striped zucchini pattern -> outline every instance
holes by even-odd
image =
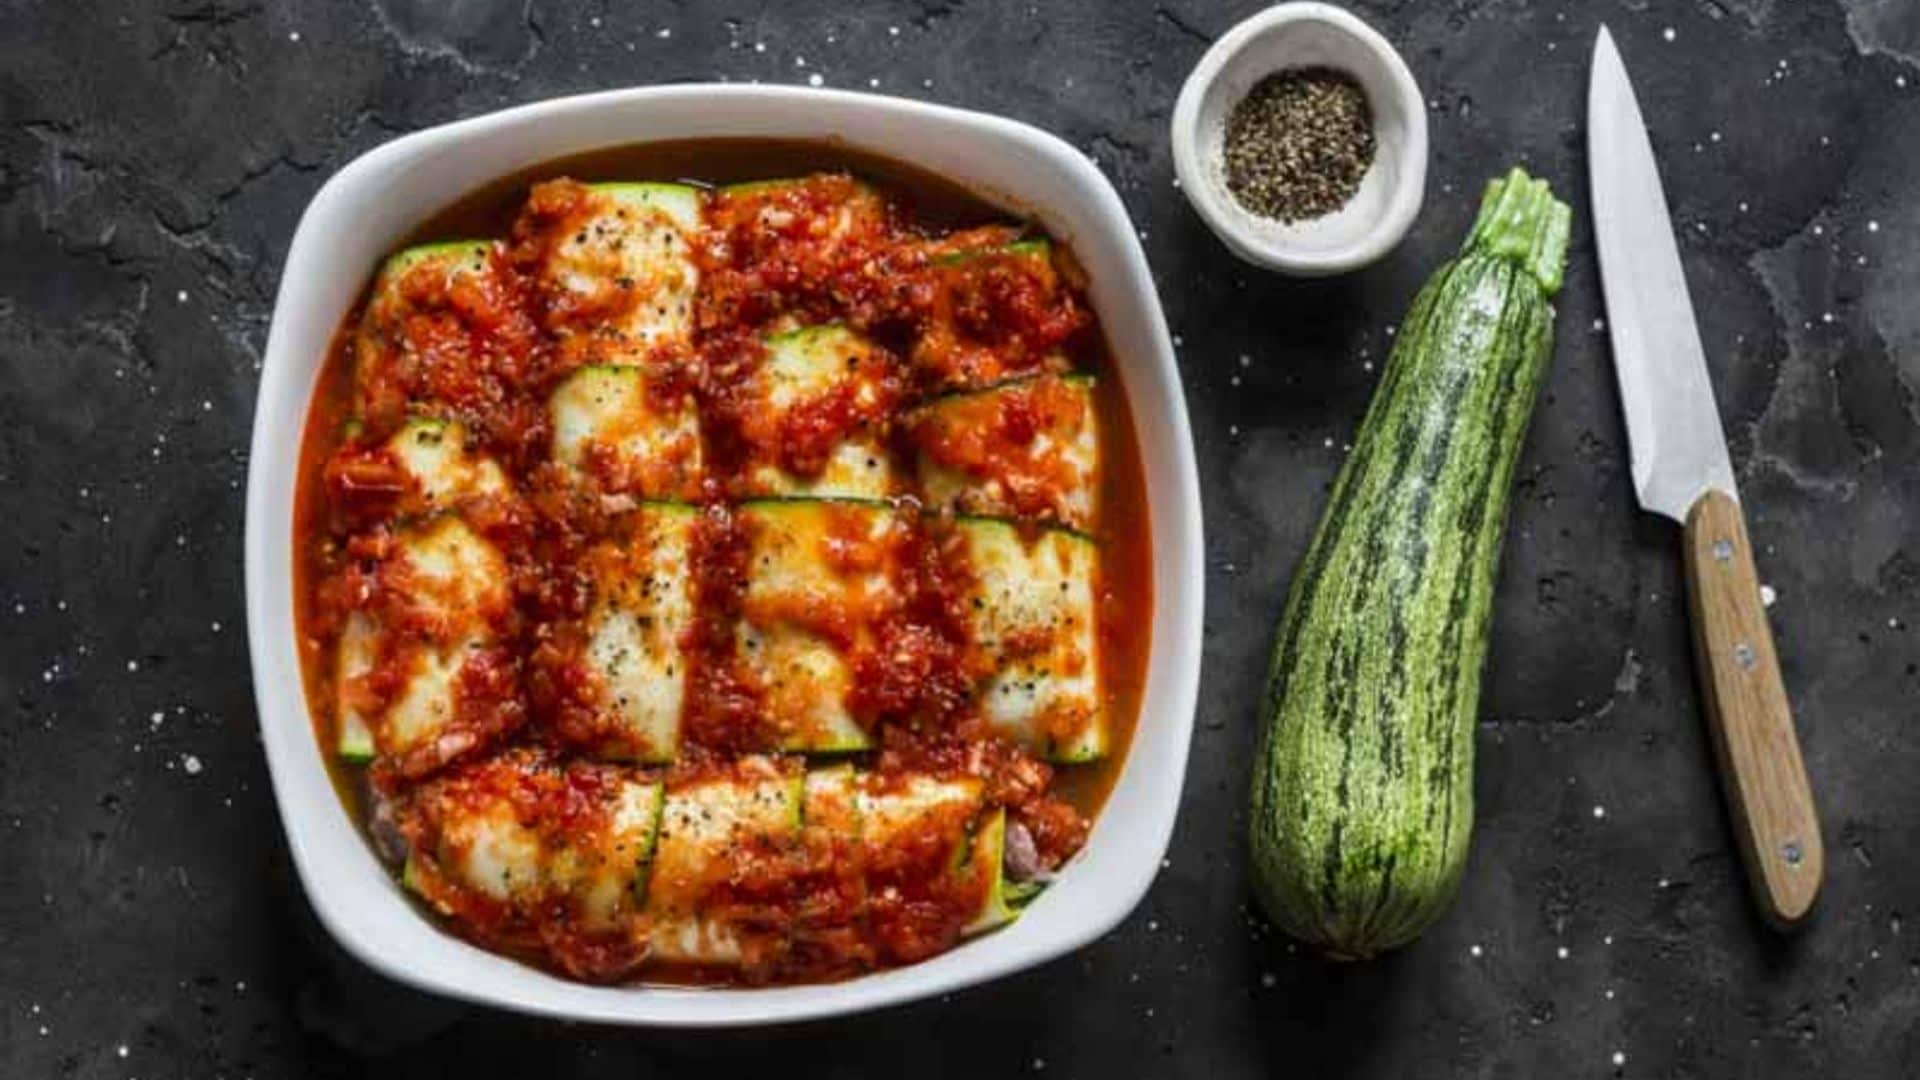
[[[1265,911],[1289,933],[1343,957],[1362,958],[1415,939],[1450,904],[1465,866],[1473,813],[1473,734],[1512,474],[1551,352],[1553,306],[1564,263],[1570,211],[1546,186],[1517,169],[1490,185],[1461,253],[1432,277],[1416,299],[1293,585],[1274,648],[1251,795],[1250,838],[1253,887]]]

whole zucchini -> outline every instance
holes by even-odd
[[[1293,585],[1275,643],[1251,793],[1250,841],[1253,888],[1265,911],[1289,933],[1343,957],[1362,958],[1415,939],[1445,909],[1459,886],[1472,822],[1473,733],[1511,477],[1551,350],[1554,295],[1562,277],[1570,214],[1545,184],[1517,169],[1490,184],[1463,248],[1418,294]]]

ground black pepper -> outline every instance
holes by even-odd
[[[1328,67],[1283,70],[1260,80],[1230,112],[1225,129],[1224,150],[1227,186],[1239,203],[1254,214],[1286,223],[1322,216],[1338,209],[1350,199],[1373,160],[1376,148],[1371,109],[1365,93],[1351,75]]]

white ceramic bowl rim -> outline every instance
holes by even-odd
[[[1344,272],[1374,262],[1402,240],[1423,203],[1428,150],[1425,101],[1410,70],[1392,43],[1361,18],[1333,4],[1302,1],[1273,6],[1236,24],[1206,51],[1183,85],[1170,123],[1174,165],[1184,193],[1211,230],[1239,257],[1265,267],[1310,276]],[[1352,71],[1378,100],[1382,86],[1391,91],[1392,102],[1375,101],[1377,125],[1383,105],[1391,105],[1405,120],[1398,148],[1381,147],[1382,156],[1391,150],[1398,155],[1397,168],[1368,229],[1348,244],[1314,249],[1291,238],[1295,231],[1260,222],[1236,204],[1213,175],[1202,117],[1222,78],[1244,51],[1278,34],[1312,26],[1351,41],[1368,60],[1364,69]]]
[[[1204,582],[1201,506],[1189,424],[1169,334],[1138,239],[1111,184],[1080,152],[1052,135],[1004,118],[877,95],[774,86],[676,85],[604,92],[536,103],[415,133],[376,148],[342,168],[315,194],[296,231],[284,268],[261,376],[249,463],[244,553],[249,643],[261,728],[277,802],[299,878],[320,920],[350,953],[392,978],[452,997],[567,1019],[662,1026],[708,1026],[789,1021],[871,1009],[959,989],[1043,962],[1089,942],[1115,927],[1145,895],[1170,840],[1184,778],[1198,685]],[[921,963],[827,985],[737,989],[593,986],[565,980],[457,940],[419,912],[375,858],[334,793],[309,719],[293,633],[292,509],[301,433],[323,355],[372,266],[433,211],[488,181],[581,151],[650,140],[750,135],[835,142],[921,165],[1033,216],[1072,247],[1090,273],[1090,292],[1131,399],[1147,480],[1155,589],[1152,643],[1139,727],[1114,789],[1080,857],[1018,922]]]

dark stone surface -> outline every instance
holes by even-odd
[[[1408,1076],[1914,1076],[1920,1069],[1920,434],[1920,9],[1905,0],[1580,0],[1357,4],[1402,47],[1431,101],[1434,153],[1427,208],[1408,242],[1379,267],[1337,282],[1289,283],[1239,265],[1205,231],[1172,184],[1164,127],[1178,85],[1209,39],[1258,4],[731,3],[561,6],[437,2],[88,4],[8,0],[0,8],[0,683],[0,1075],[101,1077],[667,1075]],[[1119,186],[1141,229],[1181,348],[1206,492],[1210,574],[1204,688],[1185,805],[1169,866],[1138,913],[1104,941],[1038,972],[882,1016],[766,1032],[670,1034],[580,1028],[471,1009],[415,994],[371,975],[325,939],[294,882],[257,742],[241,622],[241,492],[255,375],[281,259],[301,207],[333,168],[396,133],[518,102],[635,82],[724,78],[799,81],[822,79],[1005,113],[1051,128],[1089,151]],[[1698,719],[1673,528],[1634,509],[1585,218],[1576,235],[1554,366],[1523,463],[1479,735],[1479,824],[1469,879],[1453,911],[1416,946],[1367,966],[1335,967],[1299,955],[1247,911],[1241,848],[1243,786],[1268,630],[1404,304],[1457,239],[1480,181],[1516,159],[1547,176],[1582,210],[1585,59],[1599,19],[1612,23],[1652,117],[1779,636],[1826,828],[1831,873],[1817,922],[1792,941],[1772,936],[1750,913]]]

